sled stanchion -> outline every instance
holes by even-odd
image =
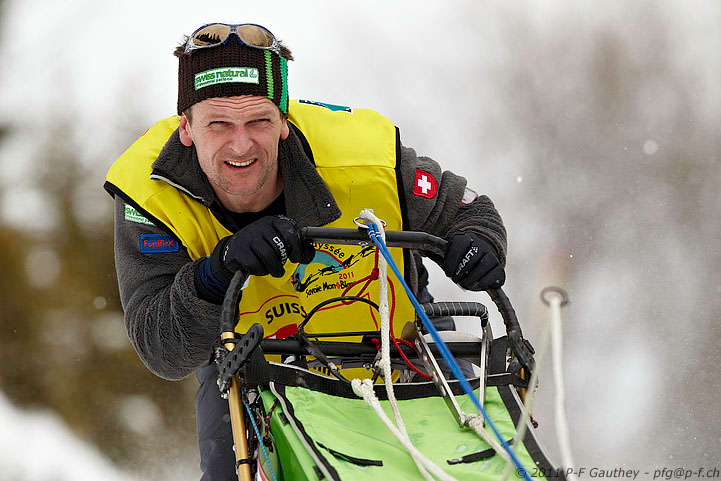
[[[278,481],[274,471],[271,460],[263,442],[259,441],[258,445],[268,465],[268,469],[271,475],[272,481]],[[245,408],[248,414],[248,416],[252,424],[253,429],[258,440],[261,440],[261,435],[256,423],[253,417],[253,414],[247,402],[243,402]],[[262,469],[259,465],[258,470]]]
[[[245,422],[243,412],[238,375],[234,375],[231,380],[230,386],[228,390],[228,399],[232,431],[235,450],[236,469],[239,481],[252,481]],[[237,316],[241,290],[243,285],[247,279],[247,274],[237,271],[233,277],[224,299],[221,337],[224,347],[231,353],[236,346],[235,342],[225,342],[237,339],[234,329]]]
[[[237,375],[233,377],[228,393],[228,399],[231,423],[235,450],[235,455],[237,471],[239,481],[252,481],[250,466],[248,458],[248,443],[246,435],[246,428],[242,409],[241,396]],[[234,343],[226,343],[225,346],[230,352],[234,347]],[[225,331],[222,335],[223,339],[228,339],[227,334]]]

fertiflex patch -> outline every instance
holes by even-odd
[[[158,253],[164,253],[179,252],[179,244],[177,240],[169,235],[151,234],[140,234],[140,249],[141,253],[151,254]]]

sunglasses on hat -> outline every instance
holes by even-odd
[[[193,50],[216,47],[226,44],[232,34],[236,35],[240,44],[255,48],[270,50],[280,56],[280,46],[274,35],[267,28],[254,24],[235,24],[211,23],[200,27],[194,32],[190,36],[185,46],[185,54]]]

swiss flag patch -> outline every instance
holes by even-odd
[[[437,195],[438,187],[436,179],[429,173],[416,168],[413,194],[422,197],[429,198],[433,198]]]

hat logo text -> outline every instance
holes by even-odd
[[[245,67],[227,67],[203,71],[195,75],[194,80],[194,87],[196,91],[207,86],[224,83],[248,83],[259,84],[259,72],[257,68]]]

